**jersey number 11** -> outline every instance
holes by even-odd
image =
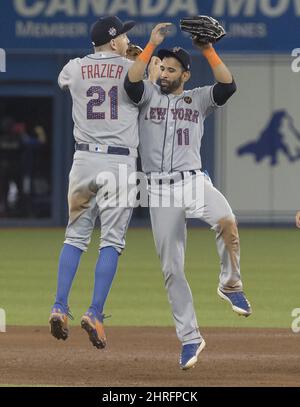
[[[189,129],[187,128],[185,129],[179,129],[177,130],[178,140],[178,145],[180,146],[185,145],[189,145],[190,141],[189,136]]]

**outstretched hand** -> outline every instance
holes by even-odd
[[[170,23],[160,23],[154,27],[151,33],[150,40],[151,43],[156,46],[160,45],[162,43],[169,31],[169,28],[174,24]]]

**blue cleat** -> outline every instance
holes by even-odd
[[[182,346],[182,351],[180,357],[179,363],[182,370],[186,370],[191,368],[194,367],[197,362],[198,356],[203,349],[204,349],[206,344],[204,340],[202,340],[202,342],[195,344],[187,344]]]
[[[220,297],[224,300],[228,301],[231,305],[233,310],[234,311],[240,315],[247,317],[251,315],[252,311],[251,306],[244,293],[242,292],[235,292],[227,293],[222,291],[218,288],[217,292]]]

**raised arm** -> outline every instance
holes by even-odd
[[[211,68],[217,83],[214,87],[213,92],[214,101],[220,106],[224,105],[229,98],[234,94],[237,88],[236,84],[230,71],[218,55],[211,43],[201,46],[194,43],[194,46],[201,51],[203,56],[205,57]]]
[[[128,72],[128,77],[129,81],[133,83],[138,82],[144,79],[144,73],[147,66],[157,46],[162,43],[168,31],[168,27],[170,27],[173,23],[160,23],[154,27],[151,33],[150,39],[148,43],[143,51],[138,57],[135,61],[130,68]]]
[[[231,73],[228,68],[221,59],[216,52],[212,44],[208,44],[201,47],[196,47],[198,48],[202,51],[202,55],[206,58],[211,68],[215,78],[217,82],[222,83],[232,83],[233,79],[233,77]]]

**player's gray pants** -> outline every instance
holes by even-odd
[[[219,287],[226,292],[241,291],[242,287],[239,264],[240,258],[238,233],[234,215],[226,199],[212,184],[208,177],[199,171],[195,177],[187,174],[184,182],[191,185],[194,181],[203,188],[203,193],[199,200],[190,199],[181,207],[154,207],[150,205],[150,212],[153,232],[156,248],[160,259],[166,287],[179,340],[184,343],[197,343],[201,337],[194,308],[192,294],[184,272],[184,265],[187,233],[186,226],[186,218],[196,218],[206,221],[216,233],[216,241],[218,253],[220,258],[221,270],[219,280]],[[171,188],[176,195],[176,189],[177,181]],[[153,191],[153,186],[149,188],[150,196]]]
[[[135,158],[129,156],[113,155],[82,151],[76,151],[74,155],[74,159],[71,171],[69,177],[69,190],[68,194],[69,212],[69,220],[66,232],[65,243],[72,245],[86,251],[91,238],[97,216],[100,218],[101,230],[101,237],[100,248],[110,246],[115,247],[120,253],[125,245],[125,236],[129,222],[131,217],[133,204],[125,201],[128,192],[135,187],[134,182],[134,174],[136,170],[136,162]],[[128,186],[128,178],[131,174],[132,182]]]

